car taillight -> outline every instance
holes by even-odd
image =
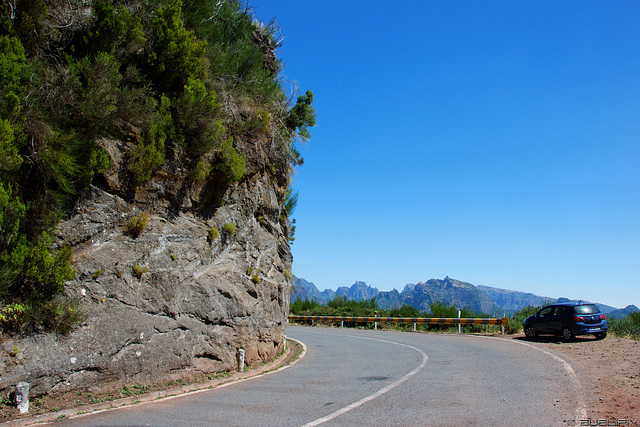
[[[578,316],[573,316],[573,320],[576,322],[583,322],[586,320],[582,317]]]
[[[606,320],[606,318],[605,314],[601,314],[600,316],[600,320]]]

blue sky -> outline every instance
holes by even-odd
[[[362,281],[381,290],[401,289],[407,284],[447,276],[471,283],[528,292],[550,297],[580,298],[620,307],[640,302],[640,2],[634,1],[328,1],[252,0],[255,16],[263,22],[276,18],[284,38],[277,55],[287,64],[282,76],[289,89],[313,90],[317,121],[310,141],[300,147],[306,163],[296,170],[293,184],[300,194],[294,217],[297,221],[293,272],[323,290]]]

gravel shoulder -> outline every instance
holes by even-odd
[[[610,423],[619,420],[626,420],[628,424],[638,419],[640,424],[640,342],[635,340],[610,336],[602,340],[596,340],[590,336],[585,336],[568,343],[560,341],[557,337],[540,337],[530,341],[535,342],[562,355],[573,367],[585,388],[584,393],[588,416],[593,423],[597,420],[606,420]]]

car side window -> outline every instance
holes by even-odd
[[[539,317],[548,317],[552,315],[553,307],[549,307],[544,309],[539,312]]]
[[[566,314],[566,307],[559,306],[561,307],[557,307],[554,314],[556,315],[554,316],[561,316]]]

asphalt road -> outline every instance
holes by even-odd
[[[586,417],[584,402],[585,390],[570,365],[556,354],[536,345],[511,338],[504,338],[383,331],[289,326],[286,335],[307,345],[306,355],[290,368],[269,375],[207,391],[99,413],[70,418],[55,424],[73,426],[285,426],[391,426],[480,425],[571,425]]]

